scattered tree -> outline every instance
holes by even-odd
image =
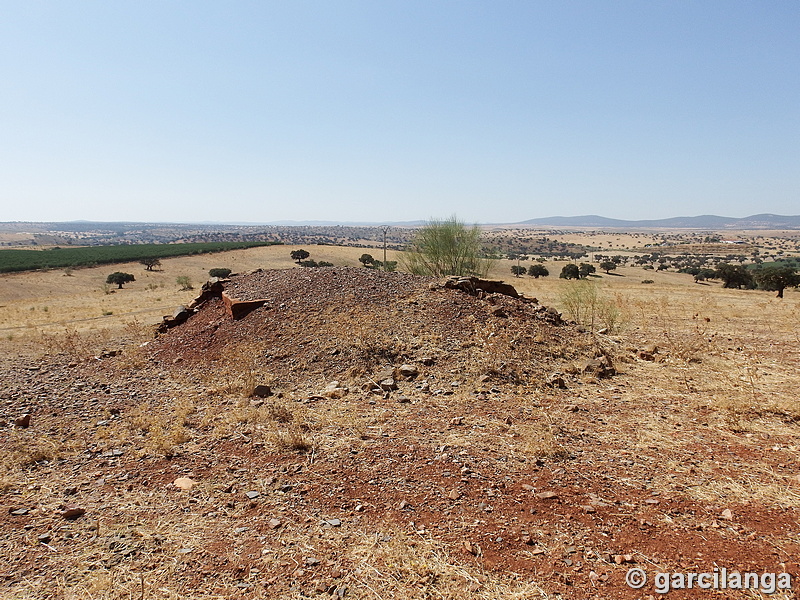
[[[695,283],[707,280],[716,278],[716,274],[715,270],[707,268],[701,268],[694,273],[694,277]]]
[[[722,279],[724,288],[751,289],[755,289],[755,281],[752,274],[747,268],[742,265],[732,265],[728,263],[720,263],[715,272],[715,278]]]
[[[800,286],[800,275],[794,267],[788,267],[770,266],[756,270],[754,277],[760,288],[769,291],[777,291],[777,298],[783,298],[784,289],[788,287],[795,287]]]
[[[437,220],[433,219],[418,231],[407,252],[403,254],[404,267],[413,274],[439,277],[451,275],[464,276],[468,275],[485,276],[490,266],[490,260],[484,257],[480,237],[480,231],[477,225],[468,227],[454,216],[446,220]]]
[[[374,269],[375,261],[375,260],[370,254],[364,253],[364,255],[363,253],[359,259],[359,260],[363,265],[365,267],[372,265]]]
[[[118,289],[122,289],[124,284],[135,281],[134,275],[127,273],[119,272],[115,272],[107,276],[106,284],[114,284],[118,285]]]
[[[526,274],[527,270],[524,266],[514,265],[511,268],[512,273],[517,277]]]
[[[176,281],[181,287],[181,291],[185,291],[193,289],[191,281],[189,277],[184,275],[185,276],[177,276]]]
[[[144,258],[139,261],[140,264],[144,265],[147,271],[153,271],[155,267],[160,267],[162,262],[157,258]]]
[[[604,270],[608,275],[611,270],[615,270],[617,267],[617,263],[612,260],[608,260],[610,261],[605,261],[601,262],[599,266],[603,270]]]
[[[299,249],[291,252],[290,254],[291,258],[299,264],[310,256],[310,253],[303,249]]]
[[[571,263],[564,266],[559,277],[563,279],[580,279],[580,271],[578,265]]]
[[[549,276],[549,272],[547,268],[540,264],[531,265],[528,269],[528,275],[535,277],[533,278],[545,277]]]
[[[214,268],[209,270],[209,276],[213,278],[225,279],[231,274],[232,270],[227,268]]]
[[[579,275],[581,279],[585,279],[588,275],[596,272],[596,268],[592,264],[586,263],[581,263],[579,267]]]

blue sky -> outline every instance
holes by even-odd
[[[457,215],[470,222],[511,222],[544,216],[592,214],[633,219],[705,214],[800,214],[800,1],[735,1],[378,1],[68,1],[3,2],[0,29],[0,220],[268,221],[286,219],[397,221]]]

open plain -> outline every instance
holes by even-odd
[[[0,276],[3,381],[0,414],[1,596],[14,599],[219,598],[648,598],[655,572],[744,571],[800,575],[800,411],[796,397],[800,375],[800,291],[789,289],[782,300],[769,291],[723,289],[718,282],[695,282],[691,275],[626,266],[594,277],[594,321],[573,322],[566,304],[576,284],[556,277],[564,262],[546,261],[550,278],[512,277],[514,261],[498,260],[489,276],[513,284],[525,300],[497,294],[475,296],[424,278],[364,269],[357,260],[365,248],[305,246],[313,259],[333,262],[337,268],[301,269],[289,258],[293,246],[272,246],[215,255],[168,259],[154,273],[134,265]],[[219,298],[208,298],[188,321],[154,338],[155,325],[179,305],[189,303],[215,266],[238,272],[226,286],[236,298],[264,300],[264,305],[235,321]],[[103,285],[111,269],[135,273],[136,281],[114,290]],[[624,582],[629,568],[643,568],[652,579],[640,590]],[[629,240],[616,234],[603,240],[612,253],[626,252]],[[728,590],[713,597],[754,598],[763,592]],[[669,598],[697,598],[701,590],[673,589]],[[187,276],[197,289],[180,289],[179,276]],[[795,598],[793,588],[769,597]],[[570,241],[597,246],[586,236]]]

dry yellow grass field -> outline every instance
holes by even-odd
[[[247,250],[165,259],[158,270],[148,271],[138,262],[70,270],[68,274],[61,270],[4,274],[0,276],[0,336],[28,339],[42,332],[53,333],[67,329],[85,332],[118,332],[123,325],[134,320],[142,324],[154,324],[197,295],[197,289],[209,278],[208,271],[213,268],[230,268],[236,273],[259,269],[290,268],[296,266],[290,257],[290,252],[302,246],[268,246]],[[361,266],[357,259],[364,253],[370,253],[377,259],[382,259],[382,249],[357,248],[305,245],[314,260],[332,262],[339,266]],[[106,277],[114,271],[132,273],[137,281],[125,285],[123,289],[105,285]],[[192,283],[194,290],[182,290],[175,280],[180,276],[187,276]],[[396,260],[396,251],[387,251],[388,260]]]

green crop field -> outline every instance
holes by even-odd
[[[210,242],[206,243],[150,244],[81,247],[75,248],[55,248],[43,250],[0,249],[0,272],[11,272],[60,268],[71,268],[104,264],[138,261],[144,259],[157,259],[250,248],[260,246],[273,245],[277,242]]]

